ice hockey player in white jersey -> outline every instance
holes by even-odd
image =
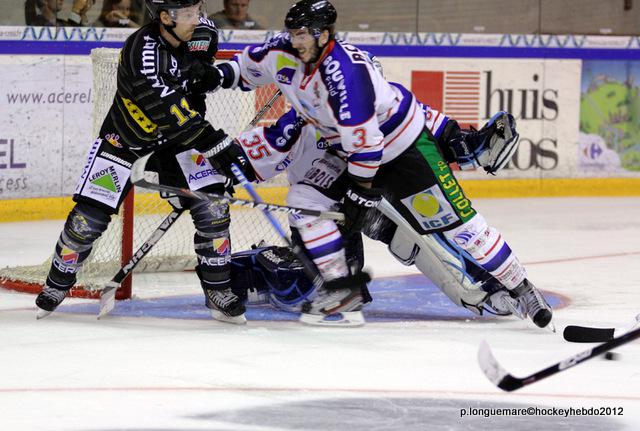
[[[261,304],[268,303],[281,310],[292,312],[300,312],[304,302],[315,298],[315,287],[305,274],[301,263],[288,248],[259,244],[253,249],[233,254],[231,262],[233,291],[237,296],[246,300],[248,304]],[[241,133],[235,140],[243,150],[257,181],[265,181],[285,172],[290,184],[298,184],[316,162],[322,159],[327,144],[311,125],[291,109],[270,126],[266,127],[261,126]],[[497,139],[490,145],[492,133],[490,124],[477,132],[468,132],[466,137],[479,136],[483,139],[466,139],[464,148],[471,151],[456,159],[456,163],[467,168],[477,164],[477,160],[490,160],[491,149],[500,148],[508,142]],[[458,138],[448,142],[443,141],[444,130],[451,127],[452,119],[426,105],[422,105],[425,118],[425,126],[432,131],[443,151],[453,154],[455,148],[462,143]],[[488,294],[500,288],[499,284],[468,255],[463,260],[467,273],[480,283]],[[347,243],[346,257],[350,268],[362,268],[364,261],[363,247],[359,235],[352,235]],[[517,139],[518,134],[512,126],[511,139]],[[294,241],[300,238],[293,229]],[[500,112],[493,117],[508,114]],[[447,244],[452,248],[456,244]]]
[[[364,272],[351,270],[346,263],[342,232],[352,233],[372,228],[373,210],[385,197],[418,234],[441,233],[472,257],[509,291],[504,300],[514,313],[526,314],[540,327],[548,326],[552,316],[551,308],[527,277],[526,271],[499,232],[474,209],[453,174],[432,133],[426,128],[420,105],[413,94],[403,88],[388,83],[362,51],[335,38],[336,9],[326,0],[302,0],[292,6],[285,19],[286,31],[275,36],[262,46],[248,47],[236,60],[220,66],[223,88],[240,88],[248,90],[275,82],[299,115],[316,128],[329,147],[324,156],[301,182],[292,186],[288,196],[288,204],[327,210],[341,201],[346,222],[342,230],[333,222],[306,217],[291,218],[290,223],[298,229],[308,252],[325,280],[324,289],[305,311],[314,314],[328,314],[359,309],[362,305],[362,291],[370,277]],[[219,148],[212,162],[221,168],[234,162],[234,152]],[[395,229],[385,229],[378,237],[394,250]],[[446,292],[455,303],[471,308],[479,306],[477,298],[472,305],[462,296]],[[507,129],[503,119],[495,119],[496,126]],[[464,135],[459,128],[443,132]],[[492,163],[505,163],[500,154]],[[396,250],[404,245],[395,243]]]

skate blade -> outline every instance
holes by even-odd
[[[210,310],[213,318],[218,321],[239,325],[243,325],[247,323],[246,318],[244,314],[237,316],[229,316],[217,310]]]
[[[361,311],[352,311],[350,312],[343,312],[330,315],[317,314],[301,313],[299,321],[301,323],[312,326],[337,327],[356,327],[363,326],[366,322]]]
[[[48,311],[37,307],[36,318],[38,320],[42,319],[50,315],[53,311]]]

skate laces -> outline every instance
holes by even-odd
[[[49,286],[46,286],[44,290],[43,288],[42,294],[44,298],[53,300],[59,302],[61,302],[67,295],[68,291],[64,290],[60,290]]]
[[[232,292],[231,288],[228,288],[224,290],[207,290],[207,296],[212,303],[218,308],[225,309],[232,305],[234,302],[238,301],[238,297]]]

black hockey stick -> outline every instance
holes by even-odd
[[[478,361],[483,372],[487,377],[491,381],[502,390],[510,392],[531,384],[550,376],[558,373],[636,339],[640,337],[640,327],[615,338],[614,338],[591,349],[585,350],[551,366],[522,378],[516,377],[508,373],[496,360],[487,342],[483,341],[480,346],[478,353]]]
[[[640,325],[640,313],[635,318],[633,324],[623,328],[602,328],[588,327],[576,325],[568,325],[563,332],[563,336],[566,341],[580,343],[599,343],[609,341],[615,337],[628,332]]]
[[[344,214],[339,212],[327,211],[323,211],[294,207],[272,203],[265,203],[230,197],[213,193],[208,193],[151,182],[144,177],[144,169],[149,158],[154,153],[151,153],[136,160],[133,164],[131,172],[131,179],[132,183],[139,187],[170,193],[189,198],[228,204],[241,207],[258,209],[287,214],[308,215],[317,217],[326,220],[344,221]]]
[[[151,249],[155,246],[168,230],[178,219],[185,209],[174,209],[166,217],[150,236],[139,248],[132,257],[106,285],[100,294],[100,309],[98,315],[98,320],[112,311],[115,305],[115,295],[117,290],[120,285],[133,271],[138,264]]]

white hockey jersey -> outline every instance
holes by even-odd
[[[258,127],[242,133],[237,138],[259,181],[264,181],[286,172],[289,184],[295,184],[301,181],[308,170],[312,168],[314,161],[322,157],[327,145],[312,125],[306,123],[302,117],[298,116],[294,109],[292,109],[280,117],[274,125],[267,127]]]
[[[391,161],[411,145],[425,126],[425,117],[414,95],[402,87],[388,83],[374,66],[368,56],[357,48],[338,40],[332,40],[313,70],[300,60],[286,33],[279,33],[262,46],[249,46],[230,63],[237,78],[231,87],[247,90],[272,83],[276,84],[299,115],[314,126],[331,147],[347,158],[349,174],[357,181],[371,181],[380,165]]]
[[[330,145],[311,124],[306,123],[304,119],[296,113],[294,109],[290,109],[272,125],[267,127],[261,126],[241,133],[237,138],[259,181],[264,181],[286,172],[289,183],[295,184],[302,180],[308,170],[312,168],[314,162],[322,157],[324,152]],[[419,103],[424,116],[425,125],[432,133],[437,140],[441,136],[449,117],[425,104]]]

